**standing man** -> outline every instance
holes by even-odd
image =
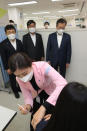
[[[29,32],[25,35],[23,37],[23,44],[24,52],[34,61],[39,61],[44,60],[44,50],[42,38],[40,34],[36,33],[36,25],[35,21],[31,20],[30,19],[27,23],[27,27]]]
[[[46,59],[56,70],[59,70],[60,74],[64,77],[65,77],[66,69],[67,68],[68,68],[70,63],[71,57],[71,38],[69,34],[65,33],[64,34],[64,30],[67,24],[67,21],[65,19],[62,18],[58,20],[57,19],[56,26],[57,31],[56,32],[49,35],[48,42],[47,46]]]
[[[44,28],[47,29],[49,28],[50,24],[47,20],[45,23],[44,21]]]
[[[11,86],[11,87],[16,98],[19,98],[20,97],[18,91],[19,90],[16,84],[16,78],[14,74],[13,75],[8,66],[8,61],[9,57],[18,52],[22,52],[23,50],[23,46],[21,41],[17,39],[16,38],[16,30],[14,26],[12,25],[7,25],[5,28],[5,32],[7,36],[7,40],[6,38],[0,45],[0,48],[1,56],[3,63],[5,69],[9,75]]]

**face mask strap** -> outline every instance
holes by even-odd
[[[31,72],[22,78],[18,78],[24,82],[27,82],[31,80],[33,76],[33,71],[31,71]]]

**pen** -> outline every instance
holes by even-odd
[[[28,111],[25,109],[24,109],[22,105],[18,104],[17,105],[23,109],[24,111]]]

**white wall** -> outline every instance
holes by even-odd
[[[8,13],[9,21],[11,19],[12,20],[16,23],[14,24],[17,24],[17,28],[19,29],[23,29],[24,27],[24,20],[22,14],[22,10],[17,8],[10,8],[8,9]],[[21,15],[20,16],[20,14],[21,14]]]
[[[43,19],[37,19],[35,20],[36,24],[36,27],[40,29],[43,28],[44,28],[44,24],[45,20]],[[56,21],[58,20],[54,19],[49,19],[51,20],[48,20],[50,24],[49,28],[55,28],[56,26]],[[27,20],[25,20],[24,23],[24,28],[26,29],[27,28],[26,24],[29,19]]]
[[[87,30],[83,30],[85,29],[81,30],[67,30],[67,32],[71,35],[72,41],[72,56],[71,63],[69,69],[67,69],[66,79],[70,82],[71,81],[76,81],[81,82],[87,85]],[[45,52],[46,50],[46,49],[48,37],[49,34],[55,31],[55,29],[51,29],[53,30],[38,30],[39,33],[42,34],[44,44]],[[19,35],[20,39],[22,39],[22,35],[26,33],[28,31],[24,30],[26,31],[19,31]]]
[[[79,28],[75,26],[78,24],[75,22],[75,17],[68,17],[67,20],[67,28]],[[46,22],[46,19],[45,19],[34,19],[36,23],[36,27],[39,29],[44,28],[44,24],[43,26],[45,20]],[[49,28],[56,28],[56,23],[57,19],[60,19],[58,18],[54,19],[47,19],[47,20],[50,24]],[[26,24],[29,19],[25,20],[27,19],[24,19],[24,29],[28,28],[27,27],[27,25]],[[81,23],[77,23],[80,24],[86,25],[87,28],[87,19],[86,17],[85,22]],[[31,19],[32,19],[32,18],[31,17]]]

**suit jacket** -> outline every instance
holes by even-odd
[[[46,56],[46,60],[51,62],[52,65],[55,66],[59,63],[59,65],[65,66],[67,64],[65,63],[70,63],[71,57],[71,38],[69,34],[65,33],[63,33],[63,36],[60,48],[58,46],[57,35],[56,31],[55,33],[50,34],[48,40],[47,47]]]
[[[8,38],[4,40],[0,45],[0,49],[2,61],[3,61],[4,67],[7,71],[8,67],[8,63],[9,57],[18,52],[22,52],[23,50],[23,46],[21,41],[17,39],[16,40],[16,47],[17,47],[15,51],[15,49],[10,42]]]
[[[44,50],[42,38],[40,34],[36,33],[36,46],[34,46],[32,39],[29,33],[27,33],[27,34],[23,36],[23,44],[24,52],[33,60],[40,61],[43,56],[44,58]]]
[[[38,94],[37,93],[37,92],[32,86],[30,82],[25,82],[21,81],[18,77],[16,79],[19,84],[23,94],[24,98],[25,104],[31,104],[29,105],[33,106],[33,99],[43,90],[50,96],[48,97],[47,102],[48,102],[53,105],[55,105],[58,97],[61,91],[67,83],[65,79],[53,68],[46,62],[33,62],[32,65],[34,73],[35,80],[37,84],[40,89],[38,92]]]

